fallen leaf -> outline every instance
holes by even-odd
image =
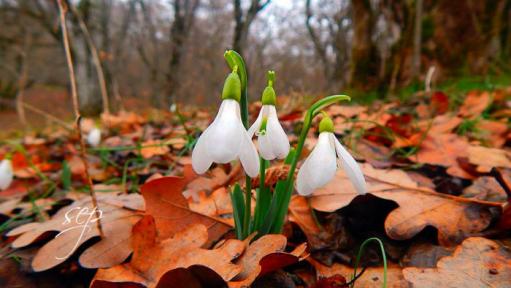
[[[496,202],[505,202],[507,199],[507,195],[503,188],[497,181],[494,177],[487,176],[483,176],[476,179],[472,184],[472,185],[464,189],[462,195],[468,198],[473,198],[481,200]]]
[[[240,164],[236,164],[231,170],[228,174],[221,167],[217,167],[208,172],[209,177],[205,176],[200,176],[195,173],[191,167],[191,164],[187,164],[182,168],[185,172],[184,177],[189,180],[186,186],[186,189],[183,194],[187,197],[193,197],[195,201],[197,201],[199,192],[211,192],[221,187],[225,186],[232,181],[236,180],[241,174],[242,170]]]
[[[114,128],[120,128],[123,132],[129,131],[144,123],[145,119],[133,112],[120,111],[117,115],[103,113],[101,116],[101,120],[105,127]]]
[[[63,262],[73,254],[77,248],[90,239],[100,235],[96,225],[91,219],[96,219],[93,210],[92,200],[88,197],[83,197],[71,205],[61,209],[48,221],[40,223],[36,222],[25,224],[10,231],[7,236],[18,236],[11,244],[13,248],[19,248],[27,246],[33,243],[46,232],[62,232],[59,237],[55,237],[39,249],[32,262],[32,268],[36,271],[43,271],[51,268]],[[85,250],[80,256],[79,261],[82,266],[88,268],[109,267],[121,263],[131,254],[132,250],[130,240],[132,227],[141,217],[141,211],[144,205],[142,197],[138,194],[125,194],[121,195],[102,193],[97,195],[99,211],[102,211],[101,222],[104,236],[101,240]],[[85,212],[90,214],[83,214]]]
[[[205,195],[205,193],[199,193],[199,201],[193,201],[192,198],[188,199],[188,204],[191,210],[204,215],[209,216],[215,219],[220,222],[226,223],[230,226],[234,227],[234,220],[232,217],[228,218],[222,218],[223,215],[233,213],[230,195],[225,187],[221,187],[214,191],[208,196]]]
[[[481,92],[476,91],[472,92],[469,92],[463,103],[459,110],[459,113],[461,116],[470,118],[478,116],[490,105],[492,100],[489,92]]]
[[[163,239],[170,237],[174,234],[183,230],[189,226],[195,224],[202,224],[207,227],[209,234],[208,240],[213,242],[227,232],[231,227],[215,218],[192,210],[188,207],[188,202],[182,194],[187,183],[185,179],[180,177],[164,177],[145,183],[141,188],[141,192],[146,204],[146,213],[154,217],[159,236]]]
[[[461,168],[458,163],[459,158],[467,157],[467,150],[469,145],[465,138],[463,138],[455,134],[439,134],[429,135],[428,135],[421,144],[417,154],[409,157],[410,160],[418,163],[443,166],[448,168],[446,172],[450,175],[472,180],[473,176],[468,173]]]
[[[441,115],[435,117],[432,121],[428,119],[429,120],[424,120],[419,123],[419,126],[424,129],[429,129],[428,134],[432,135],[433,134],[448,134],[452,132],[458,125],[462,123],[462,118],[452,115],[447,114]]]
[[[242,267],[231,262],[243,252],[245,244],[241,241],[232,239],[225,241],[221,247],[211,250],[201,248],[208,240],[208,230],[203,224],[192,224],[166,240],[161,238],[154,219],[151,215],[147,215],[134,226],[132,239],[133,255],[131,262],[106,269],[99,269],[91,283],[91,287],[117,287],[126,283],[136,283],[148,287],[161,287],[161,281],[167,284],[171,281],[169,273],[176,269],[187,268],[194,266],[201,266],[221,277],[225,281],[230,280],[241,271]]]
[[[506,133],[508,129],[508,125],[506,123],[502,122],[486,120],[482,120],[477,123],[477,128],[479,132],[479,137],[485,140],[484,143],[491,146],[491,147],[498,148],[502,147],[506,141]]]
[[[318,236],[321,230],[316,221],[312,215],[312,210],[307,198],[302,196],[294,195],[291,199],[289,206],[289,221],[297,224],[305,234],[309,243],[314,247],[318,245],[315,244],[321,242]]]
[[[168,144],[158,140],[149,140],[141,144],[142,148],[141,147],[140,152],[143,158],[148,159],[155,156],[165,155],[169,153],[170,149],[169,150]]]
[[[511,153],[507,151],[501,149],[493,148],[488,148],[480,146],[468,146],[468,156],[470,163],[484,167],[484,171],[489,171],[492,167],[496,167],[511,168]]]
[[[431,109],[434,113],[439,114],[443,114],[447,112],[449,108],[449,99],[447,95],[441,91],[436,91],[431,95],[430,106]]]
[[[351,106],[343,105],[330,105],[326,110],[327,113],[331,116],[342,116],[346,118],[351,118],[360,114],[367,111],[367,107],[363,106],[349,105]]]
[[[445,247],[437,245],[427,242],[426,243],[416,242],[411,245],[408,249],[406,253],[403,257],[401,261],[401,265],[406,266],[411,266],[425,268],[434,268],[436,264],[441,257],[448,256],[452,254],[454,250],[454,247]]]
[[[308,256],[305,252],[306,247],[305,243],[295,248],[292,252],[288,253],[283,252],[286,246],[287,240],[284,235],[269,234],[263,236],[250,244],[247,248],[244,253],[235,263],[244,268],[235,278],[228,282],[228,286],[231,288],[238,287],[249,287],[257,277],[295,263],[300,261]]]
[[[438,240],[443,245],[452,245],[458,243],[470,234],[480,232],[488,226],[493,218],[489,210],[492,207],[502,208],[500,203],[489,202],[469,199],[438,193],[426,188],[419,187],[404,171],[375,169],[368,164],[362,164],[361,167],[366,177],[368,192],[378,197],[396,202],[400,206],[390,212],[385,221],[385,229],[389,237],[398,240],[410,239],[429,225],[438,229]],[[315,191],[311,200],[312,207],[318,211],[331,212],[347,206],[358,194],[345,174],[341,169],[332,181],[324,187]]]
[[[278,181],[287,179],[287,178],[289,171],[289,165],[279,165],[275,166],[272,166],[267,168],[265,172],[265,186],[269,187],[273,187]],[[252,178],[252,189],[259,188],[260,177],[259,174],[256,178]]]
[[[437,264],[437,268],[417,268],[413,267],[405,268],[403,272],[405,279],[411,282],[413,286],[418,288],[443,287],[464,287],[468,288],[485,287],[511,287],[511,253],[506,249],[495,242],[484,238],[475,237],[466,239],[455,251],[453,255],[441,258]]]

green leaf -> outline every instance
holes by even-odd
[[[290,199],[290,193],[287,195],[286,190],[288,186],[288,181],[293,181],[288,178],[287,180],[277,182],[270,206],[262,224],[260,230],[260,235],[264,235],[269,233],[272,231],[281,230],[287,210],[287,206],[288,205],[284,206],[286,202],[289,203],[289,200],[286,201],[287,196]],[[293,160],[296,156],[296,149],[291,149],[284,163],[289,165]]]
[[[256,205],[254,215],[254,227],[258,232],[268,212],[270,205],[272,196],[271,194],[270,187],[266,187],[264,183],[265,183],[265,173],[266,169],[269,165],[269,161],[260,158],[260,176],[259,187],[257,191]]]
[[[235,232],[238,239],[242,240],[243,238],[243,229],[244,207],[244,200],[243,193],[239,184],[236,184],[233,189],[233,190],[230,194],[232,204],[233,208],[233,216],[235,223]]]
[[[64,161],[62,167],[62,171],[61,178],[63,189],[67,191],[70,190],[71,186],[71,171],[67,161]]]

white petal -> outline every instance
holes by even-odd
[[[332,137],[335,144],[335,149],[340,160],[341,160],[341,164],[347,175],[359,194],[365,194],[367,190],[366,188],[366,184],[364,176],[358,164],[348,151],[342,146],[336,137],[332,133]]]
[[[332,179],[335,174],[336,168],[336,158],[334,146],[329,135],[333,133],[324,132],[320,133],[318,141],[315,147],[300,169],[297,178],[297,189],[299,194],[308,195],[314,190],[322,187],[328,183]]]
[[[0,189],[4,190],[5,189],[9,187],[12,182],[13,178],[13,171],[11,161],[7,159],[5,159],[0,162]]]
[[[290,146],[288,138],[279,122],[275,107],[276,106],[270,105],[270,110],[268,118],[267,127],[267,131],[266,135],[270,140],[274,157],[281,159],[285,158],[289,152]],[[274,159],[270,159],[264,158],[268,160]]]
[[[252,138],[257,131],[259,131],[262,122],[263,114],[263,107],[260,111],[258,116],[256,120],[249,129],[248,132],[250,138]]]
[[[87,143],[92,146],[95,147],[99,145],[101,140],[101,131],[97,128],[93,128],[89,133],[87,136]]]
[[[276,158],[276,156],[273,151],[273,144],[270,137],[269,136],[265,134],[266,135],[259,135],[258,138],[258,143],[259,151],[261,155],[262,158],[268,160],[272,160]]]
[[[242,136],[242,142],[239,148],[239,155],[240,161],[246,173],[251,177],[256,177],[259,172],[259,158],[255,146],[252,141],[248,133],[240,122],[239,129]]]
[[[213,162],[220,163],[227,163],[236,159],[238,155],[239,149],[242,139],[242,134],[239,128],[242,124],[239,112],[239,104],[236,100],[227,99],[222,102],[220,110],[217,116],[209,129],[206,145],[207,145],[207,151]]]
[[[207,152],[207,141],[208,135],[210,131],[210,126],[201,134],[195,145],[194,149],[192,153],[192,167],[196,173],[201,174],[205,173],[208,170],[212,163],[212,159]]]

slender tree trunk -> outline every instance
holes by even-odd
[[[415,12],[414,35],[414,41],[412,61],[412,80],[418,80],[420,74],[421,54],[422,22],[423,0],[416,0],[415,5]]]
[[[77,87],[79,96],[79,105],[80,111],[83,116],[95,116],[101,114],[102,106],[101,94],[98,88],[96,75],[93,66],[92,56],[89,50],[88,44],[80,28],[76,17],[73,17],[72,26],[69,32],[73,49],[74,64],[76,71]],[[90,0],[82,0],[77,5],[79,12],[82,16],[86,26],[91,12],[91,4]]]
[[[246,12],[243,11],[241,3],[241,0],[233,0],[234,12],[234,19],[235,25],[233,38],[233,42],[232,46],[234,50],[242,55],[247,45],[248,36],[250,27],[253,21],[259,12],[263,10],[272,0],[260,1],[262,0],[251,0],[250,6]]]
[[[352,7],[354,31],[352,47],[352,55],[350,79],[349,80],[354,87],[362,87],[373,82],[375,77],[377,78],[378,72],[378,62],[376,50],[372,44],[371,38],[372,32],[372,15],[370,3],[368,0],[352,0]]]
[[[179,79],[180,69],[185,47],[185,43],[191,31],[195,18],[196,11],[200,3],[199,0],[190,1],[188,0],[174,0],[174,21],[171,26],[170,36],[171,48],[171,56],[168,68],[169,69],[166,75],[167,81],[166,89],[168,100],[167,107],[171,104],[175,102],[176,94],[179,87]]]

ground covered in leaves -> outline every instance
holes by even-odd
[[[382,257],[378,246],[369,245],[362,258],[359,276],[353,281],[353,265],[360,245],[368,237],[379,237],[383,242],[388,262],[388,287],[511,287],[511,209],[509,205],[511,193],[511,89],[490,91],[471,91],[458,102],[441,92],[416,95],[409,101],[377,102],[370,106],[332,106],[325,111],[334,119],[336,134],[360,162],[368,184],[368,195],[359,196],[343,172],[339,170],[334,180],[308,198],[294,195],[289,208],[288,219],[283,235],[267,235],[254,241],[234,239],[229,188],[235,182],[245,183],[239,163],[215,166],[207,175],[196,175],[191,168],[190,153],[198,135],[211,121],[215,111],[184,106],[175,113],[157,111],[142,115],[126,112],[85,121],[83,127],[85,134],[97,125],[103,133],[99,147],[88,147],[87,160],[101,212],[102,238],[93,217],[93,206],[84,174],[85,168],[79,156],[77,134],[68,127],[51,127],[20,139],[5,140],[0,150],[0,156],[12,152],[15,179],[9,188],[0,192],[0,230],[2,237],[0,256],[0,287],[190,287],[349,287],[380,287],[383,281]],[[281,97],[279,105],[279,116],[293,145],[300,130],[304,109],[312,99]],[[276,161],[267,172],[266,182],[273,183],[287,175],[288,167]],[[314,127],[307,140],[304,154],[309,153],[318,137]],[[250,106],[252,118],[257,115],[260,104]]]

